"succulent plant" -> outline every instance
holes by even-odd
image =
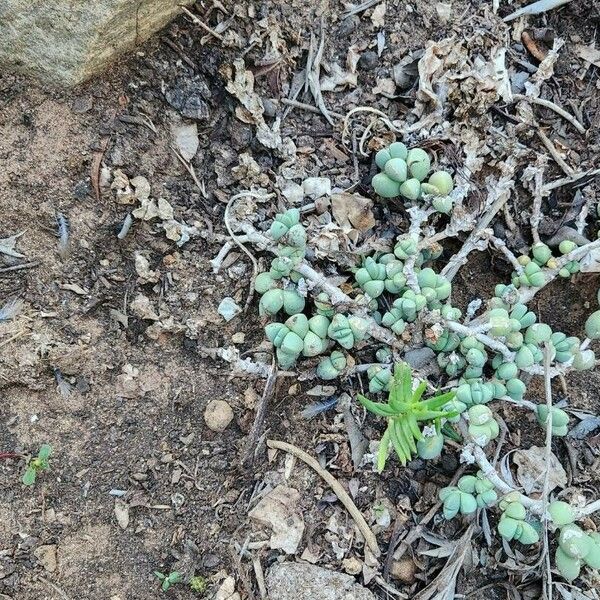
[[[410,367],[405,363],[396,363],[394,370],[394,374],[389,386],[388,403],[380,403],[374,402],[359,394],[357,397],[359,401],[368,411],[380,416],[387,418],[388,424],[380,443],[377,459],[377,469],[381,472],[385,466],[390,445],[394,448],[400,462],[405,465],[412,456],[417,453],[417,442],[423,440],[424,436],[419,427],[419,423],[439,423],[441,419],[454,417],[457,413],[445,411],[443,407],[454,398],[454,392],[450,392],[425,400],[421,400],[427,386],[427,382],[421,382],[413,392],[412,387],[412,377]]]
[[[516,540],[525,545],[533,544],[539,542],[539,534],[537,530],[531,523],[526,520],[527,513],[525,508],[519,501],[503,502],[499,505],[503,512],[498,524],[497,529],[500,535],[507,540]]]
[[[358,342],[364,340],[368,335],[368,324],[365,319],[352,315],[349,318],[342,314],[338,313],[333,316],[327,334],[330,338],[338,342],[343,348],[350,349]]]
[[[355,280],[362,290],[372,298],[376,298],[380,296],[385,289],[386,269],[385,265],[377,262],[372,257],[368,257],[363,261],[363,266],[356,271],[355,276]]]
[[[423,149],[418,148],[414,148],[409,150],[406,158],[406,162],[410,175],[419,182],[424,181],[428,174],[431,168],[431,164],[429,156]]]
[[[497,437],[499,433],[499,428],[498,424],[494,419],[491,411],[486,405],[475,405],[468,409],[467,413],[469,418],[469,425],[468,430],[470,435],[479,446],[484,446]]]
[[[569,503],[562,501],[553,501],[548,506],[548,512],[553,523],[558,526],[562,526],[573,523],[575,519],[573,509]]]
[[[585,331],[588,338],[593,339],[600,339],[600,310],[591,314],[587,319],[585,325]]]
[[[293,286],[286,289],[275,288],[267,290],[260,299],[259,306],[259,313],[262,315],[275,315],[282,309],[287,315],[293,315],[303,312],[305,305],[305,299],[297,291]]]
[[[426,460],[430,460],[438,458],[441,454],[444,444],[444,437],[442,433],[434,433],[431,435],[423,435],[422,439],[418,440],[416,444],[417,454],[419,457]]]
[[[539,243],[534,244],[531,249],[533,257],[539,266],[545,265],[552,256],[552,251],[547,245],[542,242],[537,242]]]
[[[450,486],[441,489],[439,493],[439,498],[443,505],[443,514],[446,519],[450,520],[460,513],[465,515],[474,513],[478,507],[476,498],[469,492],[461,490],[460,487]]]
[[[568,432],[569,415],[561,409],[556,407],[552,407],[551,414],[551,423],[552,435],[559,436],[565,436]],[[548,408],[545,404],[541,404],[536,407],[536,416],[539,424],[545,429],[548,416],[549,413]]]
[[[332,380],[338,378],[347,366],[347,360],[345,355],[341,352],[335,349],[331,354],[331,355],[322,359],[319,363],[316,370],[317,376],[324,380]]]
[[[283,323],[271,323],[265,327],[266,336],[272,342],[276,349],[276,354],[281,368],[288,368],[294,365],[297,359],[301,354],[308,357],[315,356],[325,351],[328,346],[326,336],[330,321],[322,315],[317,315],[308,320],[305,315],[300,313],[292,316]]]
[[[389,388],[392,377],[392,373],[390,368],[382,367],[378,365],[372,365],[367,371],[367,376],[369,380],[369,391],[372,393],[377,393],[383,391],[389,391]]]
[[[494,396],[494,390],[493,386],[479,379],[469,382],[462,383],[456,390],[456,399],[464,403],[468,407],[476,405],[486,404],[492,400]]]
[[[405,260],[410,257],[418,253],[418,246],[416,241],[409,237],[407,237],[402,239],[397,242],[394,248],[394,254],[397,258],[401,260]]]

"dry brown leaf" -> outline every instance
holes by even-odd
[[[361,196],[357,194],[343,193],[340,193],[331,195],[331,204],[333,216],[335,220],[347,236],[354,228],[362,233],[366,232],[375,226],[375,221],[372,209],[372,200]]]
[[[546,456],[546,448],[534,446],[524,450],[516,450],[513,456],[513,460],[517,467],[517,479],[519,483],[523,488],[526,494],[543,491],[545,474],[547,467],[549,470],[549,492],[558,487],[563,488],[567,486],[567,475],[562,465],[556,456],[551,452],[550,464],[547,463]]]

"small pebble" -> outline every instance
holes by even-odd
[[[227,321],[231,321],[234,317],[240,313],[242,309],[240,307],[233,298],[229,297],[225,297],[221,302],[218,307],[218,313]]]
[[[362,570],[362,564],[356,557],[353,557],[342,560],[342,565],[345,572],[351,575],[358,575]]]
[[[229,425],[233,418],[233,411],[230,405],[226,401],[220,400],[212,400],[207,406],[204,413],[204,419],[206,424],[209,429],[215,432],[223,432]]]
[[[379,62],[379,58],[378,54],[374,51],[365,51],[360,57],[358,62],[358,66],[367,71],[372,70],[377,67]]]
[[[416,571],[416,567],[413,560],[409,557],[404,557],[397,561],[393,561],[390,570],[391,577],[408,584],[414,581]]]

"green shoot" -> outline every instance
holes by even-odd
[[[177,571],[172,572],[167,575],[157,571],[154,571],[154,575],[158,578],[161,583],[161,587],[162,591],[167,592],[172,585],[179,583],[184,579],[181,573]]]
[[[30,459],[28,463],[22,479],[23,484],[29,486],[34,484],[38,474],[49,469],[49,458],[52,452],[52,447],[47,444],[43,444],[40,448],[37,457]]]
[[[427,382],[421,382],[413,393],[411,369],[406,363],[398,363],[395,367],[387,403],[374,402],[359,394],[357,399],[368,411],[388,419],[388,425],[380,443],[377,461],[377,470],[382,473],[386,463],[389,446],[392,445],[403,467],[417,452],[417,442],[423,439],[423,435],[418,423],[434,424],[439,434],[443,420],[457,416],[456,412],[443,410],[444,406],[456,396],[454,391],[436,396],[427,400],[421,400],[427,386]]]

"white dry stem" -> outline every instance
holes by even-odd
[[[255,362],[248,358],[241,359],[237,348],[231,346],[226,348],[219,347],[215,348],[199,347],[198,351],[213,359],[219,358],[229,363],[232,367],[233,375],[249,375],[264,378],[268,378],[271,372],[271,366],[263,363]],[[280,372],[280,376],[286,373]]]
[[[557,277],[561,268],[571,261],[580,261],[591,252],[600,248],[600,240],[596,240],[577,248],[568,254],[557,259],[557,267],[552,269],[548,268],[542,271],[545,277],[544,285],[537,287],[526,286],[519,288],[517,300],[518,303],[526,304],[531,301],[536,294]]]
[[[421,237],[421,230],[422,224],[426,222],[428,218],[435,210],[433,209],[425,210],[417,206],[414,206],[407,210],[410,220],[410,224],[408,233],[408,237],[413,240],[418,244]],[[416,259],[418,254],[416,253],[407,258],[404,264],[403,273],[406,278],[407,284],[410,289],[418,295],[421,291],[414,268]]]
[[[542,500],[542,519],[544,538],[543,550],[546,566],[546,570],[544,574],[545,592],[547,600],[552,600],[552,580],[548,533],[548,513],[547,515],[550,486],[550,468],[552,456],[552,424],[553,420],[552,409],[552,394],[550,369],[551,357],[551,347],[548,341],[544,346],[544,383],[546,402],[548,412],[545,423],[546,429],[545,452],[545,467]]]
[[[548,100],[536,97],[519,94],[513,94],[513,99],[516,101],[527,101],[544,107],[554,111],[574,126],[580,133],[585,134],[587,129],[572,115],[568,112],[553,102]]]
[[[493,235],[492,230],[486,229],[483,233],[486,239],[502,253],[507,259],[511,264],[517,273],[520,274],[523,272],[523,266],[518,262],[517,258],[514,254],[508,247],[504,241],[497,237]]]
[[[326,293],[333,305],[343,307],[367,321],[368,327],[367,331],[370,336],[398,350],[402,350],[404,346],[403,342],[390,331],[377,324],[373,318],[367,314],[366,306],[351,298],[338,287],[332,284],[325,276],[314,269],[307,261],[303,260],[293,268],[316,288]],[[239,222],[237,226],[245,232],[247,240],[265,250],[277,255],[277,250],[271,240],[258,231],[249,222]]]
[[[441,273],[444,276],[450,281],[454,278],[461,266],[465,264],[470,253],[477,248],[483,231],[487,228],[498,211],[503,208],[509,197],[514,186],[514,175],[516,167],[516,161],[514,157],[509,157],[505,164],[505,170],[501,177],[497,180],[488,180],[487,184],[488,194],[486,201],[486,207],[477,224],[461,248],[448,262]]]
[[[446,327],[451,330],[461,335],[468,336],[472,336],[489,348],[502,355],[508,363],[514,360],[515,353],[510,350],[507,346],[500,341],[491,337],[475,328],[461,324],[457,322],[449,320],[444,320]]]

